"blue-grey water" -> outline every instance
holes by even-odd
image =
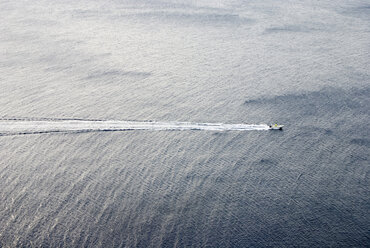
[[[370,243],[370,44],[370,2],[363,0],[344,1],[220,0],[183,1],[171,0],[95,0],[59,1],[50,0],[20,1],[0,0],[0,247],[361,247],[368,247]],[[146,123],[216,123],[249,125],[276,123],[285,125],[283,131],[261,130],[146,129],[132,130],[68,129],[61,121],[76,123],[104,121]],[[53,131],[40,130],[40,121]],[[8,133],[15,126],[20,130]]]

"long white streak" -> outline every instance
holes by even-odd
[[[30,134],[35,133],[69,132],[109,131],[141,130],[176,130],[180,131],[189,130],[224,131],[240,131],[263,130],[267,130],[270,128],[265,124],[254,125],[256,124],[234,124],[212,123],[201,123],[179,122],[159,122],[127,121],[115,121],[107,120],[101,121],[85,120],[0,120],[0,135]]]

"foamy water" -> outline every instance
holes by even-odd
[[[125,121],[103,120],[96,121],[80,120],[0,120],[0,135],[32,134],[39,133],[66,132],[112,131],[144,130],[175,130],[180,131],[193,130],[216,131],[243,131],[264,130],[268,130],[269,126],[265,124],[235,124],[213,123],[201,123],[179,122],[132,121]]]

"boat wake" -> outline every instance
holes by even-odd
[[[167,122],[145,121],[126,121],[104,120],[93,120],[71,119],[15,119],[0,119],[0,136],[12,135],[33,134],[67,132],[87,132],[110,131],[148,130],[153,130],[157,131],[166,130],[173,130],[182,131],[193,130],[216,131],[220,132],[225,131],[241,131],[264,130],[269,130],[269,126],[265,124],[235,124],[213,123],[202,123],[180,122]]]

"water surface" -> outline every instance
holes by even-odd
[[[5,0],[0,2],[0,126],[20,129],[13,135],[0,135],[0,247],[238,247],[295,246],[326,247],[369,247],[369,173],[370,55],[369,3],[365,1],[196,1],[125,1],[121,0],[63,1],[39,0],[30,2]],[[279,123],[285,125],[284,131],[197,130],[179,129],[107,131],[113,124],[101,128],[100,120],[111,120],[116,125],[159,123],[168,125],[213,123],[243,124]],[[85,132],[89,127],[81,128],[81,123],[95,124],[95,132]],[[74,126],[73,132],[67,128],[65,121]],[[38,132],[40,128],[58,132]]]

